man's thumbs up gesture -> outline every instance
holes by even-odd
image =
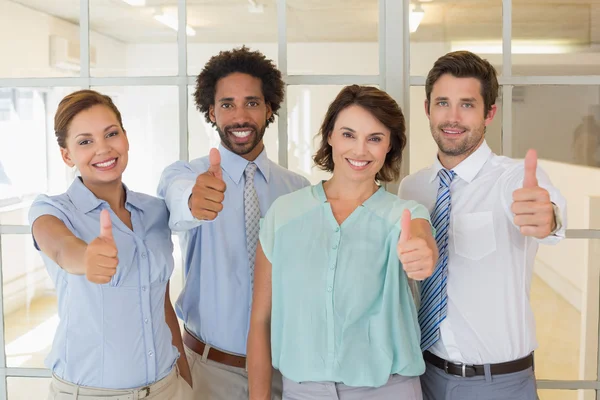
[[[116,273],[118,262],[117,253],[117,249],[112,232],[112,225],[109,212],[106,209],[101,211],[100,218],[100,232],[99,236],[87,245],[84,256],[84,262],[87,279],[91,282],[99,284],[104,284],[109,282]]]
[[[427,220],[418,219],[414,221],[411,220],[411,212],[405,208],[401,218],[401,232],[397,247],[398,256],[408,277],[415,280],[422,280],[432,275],[434,270],[438,252],[435,242],[432,237]],[[428,230],[429,241],[425,238],[427,235],[423,229],[420,229],[422,224]],[[414,232],[415,223],[418,228],[418,232]]]
[[[515,214],[514,219],[514,223],[519,227],[522,234],[526,236],[532,236],[541,239],[549,236],[556,226],[554,211],[549,194],[545,189],[539,187],[536,175],[537,163],[537,154],[535,150],[529,150],[525,158],[525,165],[523,187],[514,191],[513,196],[512,212]]]
[[[203,220],[214,220],[223,208],[224,193],[226,189],[226,185],[222,178],[221,159],[218,149],[212,148],[209,154],[209,160],[210,166],[207,172],[199,175],[192,190],[192,194],[188,201],[188,205],[192,214],[196,219]]]

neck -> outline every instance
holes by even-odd
[[[438,158],[440,162],[444,168],[449,170],[453,169],[467,158],[472,154],[478,149],[480,148],[484,140],[483,138],[476,146],[474,146],[463,153],[456,155],[449,154],[442,152],[439,148],[438,153]]]
[[[336,176],[335,172],[331,179],[325,182],[323,186],[328,199],[354,201],[362,203],[374,194],[379,188],[374,180],[354,181],[346,180]]]
[[[106,201],[114,212],[116,212],[121,209],[124,209],[125,205],[125,191],[120,178],[118,181],[102,184],[91,184],[83,180],[84,185],[99,199]]]

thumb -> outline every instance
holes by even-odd
[[[411,227],[411,214],[410,210],[406,209],[403,212],[401,219],[401,232],[399,240],[399,243],[403,243],[407,241],[411,238],[410,225]]]
[[[100,212],[100,233],[99,237],[108,240],[113,241],[112,227],[112,223],[110,217],[109,211],[105,209]]]
[[[538,183],[536,175],[537,163],[537,153],[535,149],[530,149],[527,153],[524,162],[525,169],[524,171],[524,175],[523,188],[530,188],[537,187]]]
[[[210,166],[208,170],[209,174],[210,173],[215,177],[222,180],[221,158],[219,150],[213,147],[210,151],[209,156],[209,160]]]

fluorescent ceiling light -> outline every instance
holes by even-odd
[[[176,31],[178,31],[178,19],[170,15],[166,14],[162,13],[164,14],[159,14],[154,16],[155,19],[163,24],[168,27]],[[196,34],[195,30],[188,25],[186,25],[186,32],[187,36],[195,36]]]
[[[411,33],[412,33],[416,32],[423,18],[425,13],[423,9],[420,5],[421,4],[417,4],[414,8],[414,9],[410,11],[409,18],[409,28]]]
[[[576,50],[576,46],[563,43],[558,43],[550,41],[513,41],[511,44],[511,50],[512,54],[562,54],[571,52]],[[451,42],[451,51],[466,50],[480,54],[502,54],[503,47],[501,41],[497,41],[493,42]]]
[[[132,6],[145,6],[146,4],[146,0],[121,0],[124,2]]]

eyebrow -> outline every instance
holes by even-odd
[[[75,136],[75,139],[81,136],[88,137],[92,136],[92,134],[90,133],[80,133]],[[113,124],[108,126],[104,129],[104,133],[105,132],[113,128],[117,127],[117,125],[115,124]]]
[[[220,99],[219,98],[218,102],[228,102],[236,100],[232,97],[225,97]],[[248,100],[262,100],[262,98],[258,96],[247,96],[243,99]]]
[[[373,132],[375,133],[370,133],[369,136],[385,136],[385,134],[381,132]],[[351,128],[343,126],[339,129],[346,130],[347,130],[353,133],[356,133],[356,131]]]

